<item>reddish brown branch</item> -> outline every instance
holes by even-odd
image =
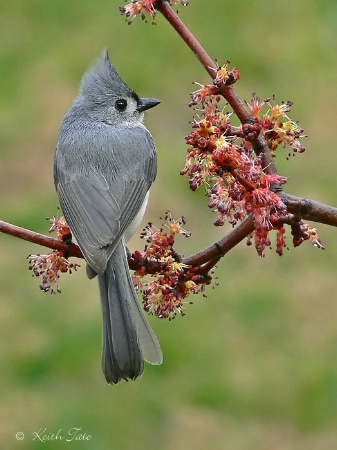
[[[172,8],[169,3],[164,0],[157,0],[156,5],[156,9],[161,12],[166,19],[173,27],[182,38],[196,56],[200,61],[207,71],[212,78],[215,78],[216,74],[217,65],[215,63],[203,47],[191,32]]]
[[[172,8],[168,2],[164,0],[158,0],[155,7],[160,11],[181,37],[199,60],[213,80],[216,78],[218,66],[217,65],[208,54],[204,48]],[[231,106],[239,118],[242,123],[253,121],[247,108],[243,101],[238,96],[232,86],[222,85],[224,86],[217,86],[221,93]]]
[[[82,252],[78,246],[74,244],[68,244],[64,242],[42,234],[5,222],[0,220],[0,232],[2,232],[28,241],[48,248],[62,251],[66,253],[69,257],[73,256],[74,257],[83,258]]]
[[[156,5],[156,9],[160,11],[181,37],[199,60],[213,80],[216,78],[218,66],[208,54],[201,44],[176,13],[168,2],[164,0],[157,0]],[[242,123],[250,122],[254,122],[247,107],[238,95],[232,86],[226,86],[225,84],[221,86],[217,85],[221,93],[231,106]]]
[[[332,206],[326,205],[310,199],[298,197],[284,192],[277,193],[278,194],[287,207],[288,211],[303,219],[320,223],[323,223],[332,226],[337,226],[337,208]]]
[[[215,259],[217,260],[222,257],[227,253],[234,247],[244,239],[252,232],[254,231],[254,226],[253,221],[251,216],[250,216],[241,223],[227,235],[218,241],[212,244],[208,247],[195,254],[190,256],[183,259],[183,263],[194,266],[200,266],[206,263]]]

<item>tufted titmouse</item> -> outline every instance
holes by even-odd
[[[79,95],[63,120],[55,155],[54,174],[55,184],[62,210],[87,262],[87,273],[90,279],[98,274],[103,317],[103,338],[102,367],[107,383],[114,384],[122,380],[134,379],[143,373],[144,360],[154,364],[161,364],[163,359],[159,343],[146,318],[135,291],[129,271],[125,244],[140,224],[146,207],[150,187],[155,178],[157,168],[155,147],[151,135],[142,122],[144,111],[157,105],[159,100],[152,98],[139,98],[135,92],[124,83],[112,65],[106,50],[94,66],[84,75]]]

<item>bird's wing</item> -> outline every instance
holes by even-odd
[[[95,134],[95,140],[86,141],[84,135],[80,141],[81,145],[76,144],[74,139],[70,142],[61,136],[58,145],[55,163],[55,182],[62,210],[69,225],[87,261],[95,272],[100,273],[104,271],[109,257],[115,246],[140,209],[156,173],[156,157],[154,145],[150,133],[143,127],[122,128],[116,132]]]

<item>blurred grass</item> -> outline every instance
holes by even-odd
[[[71,448],[65,441],[38,442],[32,439],[33,432],[46,428],[48,433],[78,427],[94,438],[72,444],[78,448],[149,449],[312,449],[337,449],[337,327],[335,230],[325,226],[317,226],[327,251],[319,251],[307,244],[280,257],[268,251],[265,258],[258,258],[252,249],[242,244],[220,263],[217,272],[221,286],[207,291],[207,299],[195,297],[193,306],[186,306],[187,315],[169,323],[150,318],[163,346],[165,361],[161,367],[147,366],[143,377],[136,382],[107,387],[100,370],[101,320],[97,285],[87,280],[83,270],[62,279],[62,296],[42,294],[27,268],[26,255],[43,250],[5,235],[0,236],[0,362],[0,448],[48,449]],[[55,214],[57,202],[52,175],[53,157],[59,124],[76,94],[82,74],[106,46],[120,74],[139,94],[161,98],[162,104],[146,118],[158,148],[159,172],[145,220],[155,221],[168,207],[176,217],[184,213],[193,238],[177,243],[182,252],[188,255],[222,235],[223,230],[212,228],[213,214],[206,208],[203,193],[192,194],[179,171],[184,163],[184,136],[188,133],[192,112],[187,106],[193,81],[208,82],[205,72],[168,24],[158,15],[156,27],[138,20],[129,28],[118,12],[119,1],[18,0],[14,2],[0,1],[0,71],[1,219],[44,232],[48,229],[43,217]],[[179,13],[213,57],[223,61],[229,58],[242,74],[236,89],[248,101],[255,90],[261,98],[276,94],[278,100],[294,100],[292,117],[305,127],[307,152],[287,162],[281,151],[277,161],[280,173],[291,177],[288,191],[327,203],[336,203],[336,181],[337,154],[335,150],[337,55],[337,5],[329,0],[286,0],[279,4],[265,0],[253,2],[219,0],[191,1],[190,6]],[[16,441],[15,434],[20,430],[27,436],[23,442]],[[134,247],[142,244],[135,238]]]

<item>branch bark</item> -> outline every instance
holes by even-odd
[[[284,191],[278,193],[278,194],[287,207],[288,211],[305,220],[326,224],[332,226],[337,226],[337,208],[332,206],[326,205],[311,199],[298,197],[284,192]]]

